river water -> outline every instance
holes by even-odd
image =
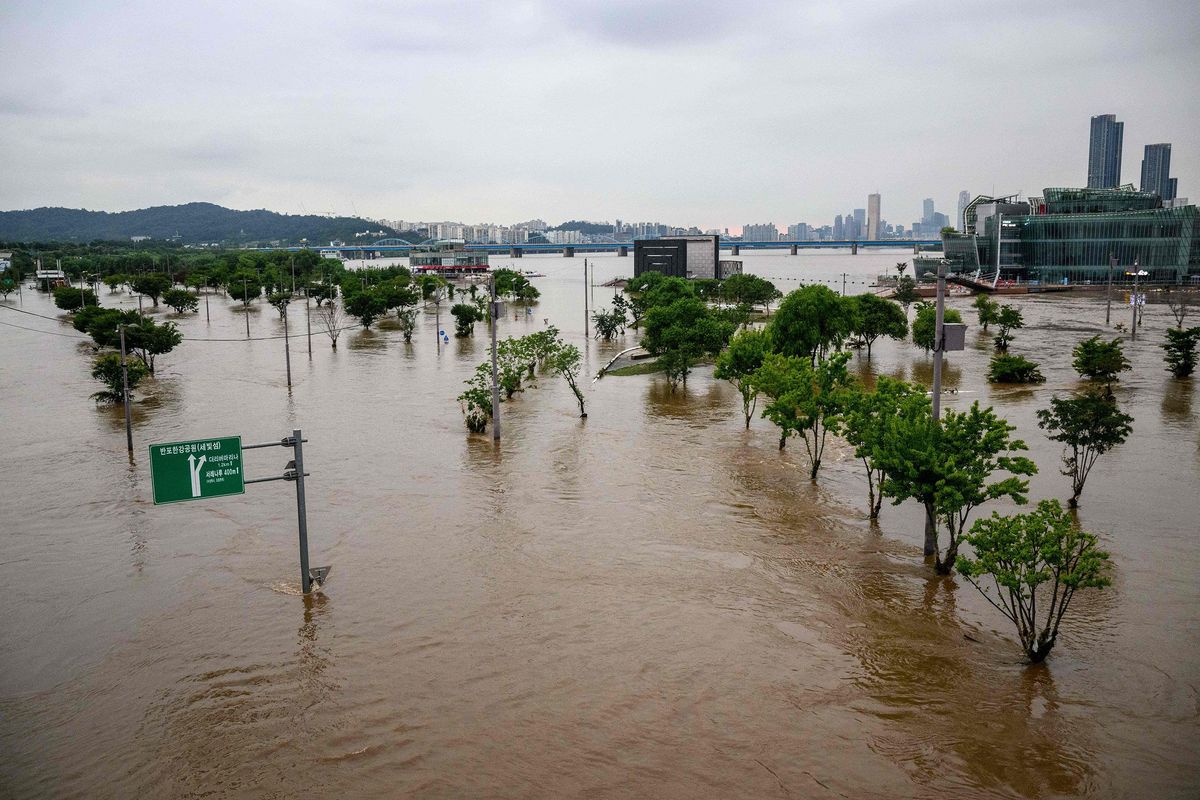
[[[134,408],[135,464],[125,456],[122,412],[91,403],[90,348],[66,323],[0,309],[0,554],[5,586],[0,658],[0,797],[856,797],[1195,797],[1200,789],[1200,537],[1200,443],[1194,382],[1171,380],[1157,347],[1170,320],[1164,306],[1150,306],[1118,396],[1135,421],[1132,439],[1094,468],[1079,518],[1102,538],[1116,565],[1111,589],[1077,597],[1059,644],[1044,667],[1027,668],[1005,620],[961,580],[935,578],[921,560],[921,518],[915,505],[885,506],[879,528],[865,522],[866,478],[843,445],[832,441],[818,484],[809,483],[800,443],[778,452],[774,427],[759,418],[744,432],[736,392],[702,368],[674,395],[660,376],[608,377],[586,387],[589,417],[581,422],[567,386],[547,379],[503,406],[503,444],[467,434],[455,396],[487,348],[487,330],[439,346],[435,313],[426,314],[411,346],[395,330],[345,331],[335,352],[323,334],[291,340],[294,389],[286,390],[282,340],[201,341],[245,336],[239,305],[213,294],[210,312],[174,318],[190,339],[165,357]],[[990,345],[962,298],[969,348],[948,358],[949,408],[980,400],[1016,423],[1040,468],[1031,498],[1067,496],[1057,448],[1036,428],[1034,412],[1053,394],[1077,389],[1069,347],[1103,328],[1103,299],[1061,295],[1012,299],[1028,319],[1012,350],[1040,361],[1048,383],[1031,389],[991,388],[984,380]],[[335,568],[322,594],[299,596],[295,507],[290,483],[251,485],[243,496],[156,507],[151,503],[147,443],[240,434],[246,443],[279,439],[297,426],[304,430],[312,562]],[[534,314],[502,321],[500,335],[524,334],[550,322],[583,346],[583,301],[606,306],[614,290],[583,285],[583,259],[542,256],[494,263],[546,272]],[[793,289],[804,278],[856,292],[900,258],[890,254],[745,254],[746,269]],[[882,342],[854,367],[928,382],[932,362],[909,343]],[[246,452],[249,477],[277,474],[288,457],[282,448]],[[589,374],[637,338],[633,331],[613,343],[586,342]],[[632,270],[632,258],[591,257],[597,283]],[[253,336],[279,335],[283,323],[268,306],[250,312]],[[58,318],[47,299],[28,290],[5,305]],[[290,331],[304,333],[304,307],[291,307]],[[135,306],[137,299],[102,291],[102,303]]]

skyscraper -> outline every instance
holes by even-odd
[[[880,227],[880,193],[868,194],[867,215],[866,239],[871,241],[879,239]]]
[[[1120,181],[1123,135],[1123,122],[1117,122],[1114,114],[1092,116],[1091,120],[1087,188],[1111,188],[1119,186]]]
[[[836,215],[833,225],[833,238],[836,240],[843,240],[845,238],[845,232],[843,224],[843,217],[840,215]]]
[[[957,227],[960,232],[966,232],[964,215],[965,210],[971,199],[970,193],[966,190],[961,190],[958,196],[958,206]]]
[[[925,198],[923,202],[923,211],[922,224],[932,224],[935,211],[935,206],[933,198]]]
[[[1167,143],[1147,144],[1144,149],[1144,156],[1141,167],[1141,191],[1157,193],[1165,202],[1174,199],[1170,174],[1171,144]]]

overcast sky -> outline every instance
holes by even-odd
[[[1138,183],[1144,143],[1173,142],[1172,169],[1183,195],[1200,201],[1200,5],[1195,0],[994,2],[622,0],[252,2],[24,2],[0,3],[0,210],[59,205],[111,211],[196,201],[297,213],[333,212],[391,219],[514,222],[539,216],[553,223],[571,218],[642,220],[736,229],[748,222],[828,224],[878,190],[885,220],[910,225],[926,196],[953,218],[958,191],[1040,194],[1042,187],[1084,185],[1090,115],[1114,112],[1125,124],[1122,180]]]

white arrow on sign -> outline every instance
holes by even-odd
[[[200,479],[200,473],[208,457],[202,455],[197,462],[194,455],[189,454],[188,458],[189,464],[191,483],[192,497],[197,498],[201,496]]]

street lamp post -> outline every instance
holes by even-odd
[[[1114,254],[1110,253],[1109,267],[1106,291],[1106,318],[1105,322],[1106,326],[1110,325],[1111,305],[1111,296],[1113,271],[1117,264],[1117,260]]]
[[[1138,325],[1138,310],[1140,299],[1138,292],[1138,279],[1142,276],[1148,276],[1148,272],[1144,270],[1138,269],[1138,261],[1135,259],[1134,266],[1135,268],[1132,274],[1134,278],[1133,289],[1133,293],[1131,298],[1132,318],[1131,339],[1136,340],[1137,329]]]

